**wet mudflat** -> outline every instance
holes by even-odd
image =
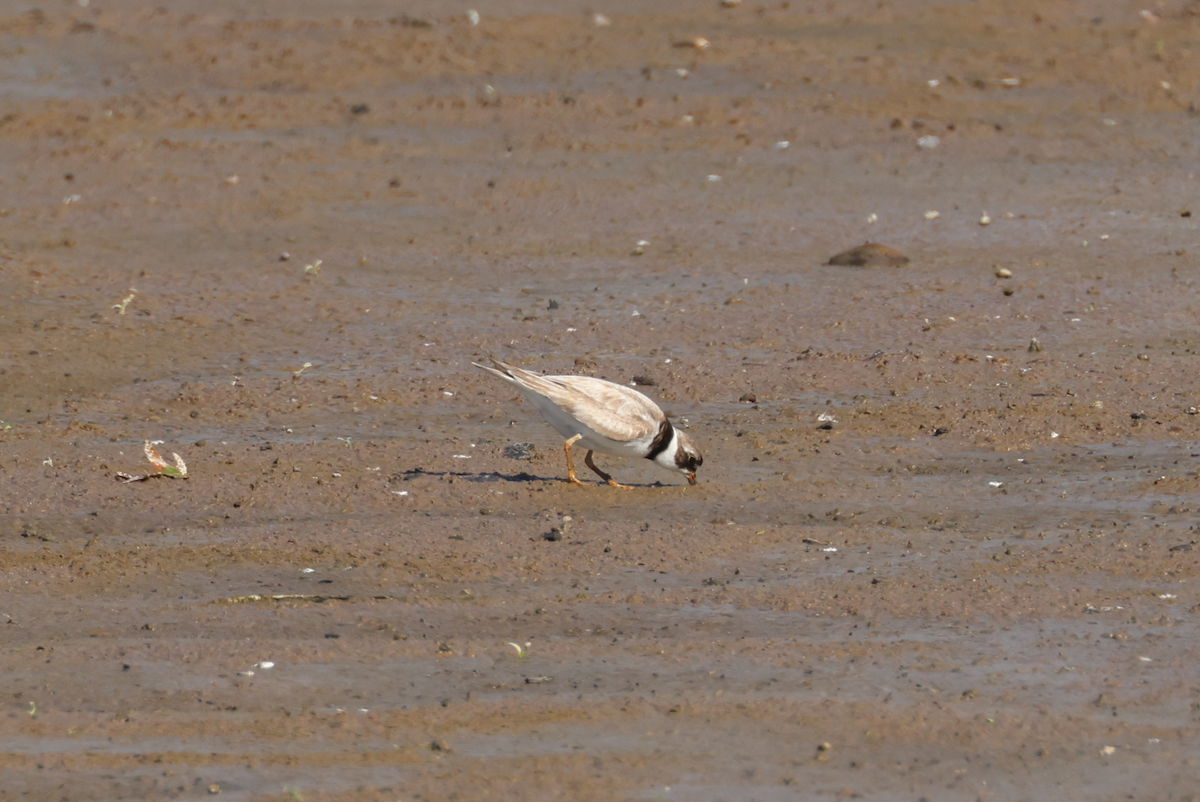
[[[605,8],[511,2],[450,13],[438,4],[168,2],[8,7],[0,19],[0,276],[0,677],[0,799],[464,800],[469,799],[1194,799],[1200,770],[1198,468],[1196,188],[1200,26],[1194,3],[1168,2],[1143,16],[1124,3],[1014,2],[995,9],[949,3],[615,3]],[[560,440],[515,393],[469,364],[489,355],[548,373],[581,372],[639,386],[666,408],[706,454],[697,487],[648,463],[597,458],[632,490],[566,486]],[[190,476],[121,484],[116,473],[145,473],[144,440],[185,459]],[[826,264],[832,255],[871,240],[910,257],[902,266]],[[505,456],[512,443],[533,443],[532,460]]]

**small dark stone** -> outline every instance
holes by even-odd
[[[390,23],[394,25],[401,25],[406,27],[427,29],[433,27],[433,23],[427,20],[418,18],[414,18],[404,14],[402,16],[390,19]]]
[[[756,394],[752,393],[745,393],[739,398],[739,402],[744,403],[750,403],[752,404],[757,402]]]
[[[323,636],[327,639],[336,639],[340,638],[340,635],[336,633],[327,633]]]
[[[831,257],[827,264],[835,266],[878,267],[900,267],[909,264],[910,260],[907,256],[894,249],[887,246],[875,243],[865,243],[865,244],[837,254]]]
[[[391,178],[388,183],[389,187],[396,188],[401,186],[401,180],[398,178]]]
[[[939,427],[934,430],[933,436],[941,436],[950,432],[949,428],[945,427]]]
[[[1134,420],[1143,420],[1148,419],[1148,415],[1144,413],[1133,413],[1129,416]]]
[[[555,542],[562,540],[563,534],[562,530],[558,527],[552,527],[550,531],[543,534],[543,538],[548,541]]]
[[[548,303],[547,310],[555,310],[560,308],[559,303],[555,300],[551,299]]]
[[[350,107],[350,112],[355,115],[363,115],[370,112],[370,108],[368,104],[362,103],[355,104]]]
[[[1184,218],[1190,218],[1191,214],[1190,210],[1186,210],[1182,212],[1181,212],[1180,216]]]
[[[636,385],[647,386],[657,386],[657,382],[653,379],[646,376],[639,375],[633,377],[631,381]]]
[[[828,421],[819,425],[817,428],[821,430],[827,430],[825,431],[832,430],[834,427],[833,422]]]
[[[504,456],[510,459],[519,460],[532,460],[536,454],[536,448],[533,443],[525,442],[512,443],[504,449]]]

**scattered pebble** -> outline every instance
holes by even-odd
[[[933,220],[939,218],[941,213],[936,210],[927,210],[923,215],[926,220]]]
[[[988,226],[992,221],[991,217],[985,210],[979,220],[979,225],[984,226]]]
[[[698,36],[682,40],[676,41],[673,47],[686,48],[693,48],[699,50],[704,50],[709,48],[712,44],[706,38]]]
[[[1003,279],[1007,279],[1012,278],[1013,274],[1012,271],[1006,268],[998,266],[995,266],[995,273],[996,277]]]
[[[900,267],[909,264],[910,259],[900,252],[892,248],[881,244],[869,242],[835,255],[828,260],[827,264],[835,266],[878,267]]]
[[[940,138],[935,135],[928,135],[920,137],[917,141],[917,147],[924,149],[935,149],[940,143]]]
[[[612,23],[611,19],[600,13],[595,13],[592,18],[592,24],[596,27],[606,27],[611,25]]]

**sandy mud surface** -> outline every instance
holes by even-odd
[[[130,0],[12,2],[0,22],[0,799],[460,800],[1194,799],[1200,791],[1198,320],[1200,5],[1193,2],[792,2],[483,3],[478,18],[440,3]],[[560,441],[525,400],[469,363],[492,355],[544,373],[578,372],[640,384],[705,451],[698,487],[645,461],[598,460],[634,490],[567,486]],[[144,440],[185,459],[190,476],[122,484],[115,475],[145,473]],[[907,265],[828,265],[830,256],[870,240],[905,254]],[[531,460],[505,456],[513,443],[533,443]]]

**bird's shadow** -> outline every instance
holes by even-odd
[[[539,476],[523,471],[512,475],[494,471],[476,473],[468,472],[442,471],[430,471],[419,467],[401,472],[402,481],[406,481],[423,476],[438,478],[450,477],[473,482],[507,482],[518,483],[541,482],[568,483],[559,476],[550,477]],[[657,481],[649,484],[638,484],[630,486],[641,488],[659,488],[668,486]],[[603,486],[604,482],[594,482],[598,486]]]

